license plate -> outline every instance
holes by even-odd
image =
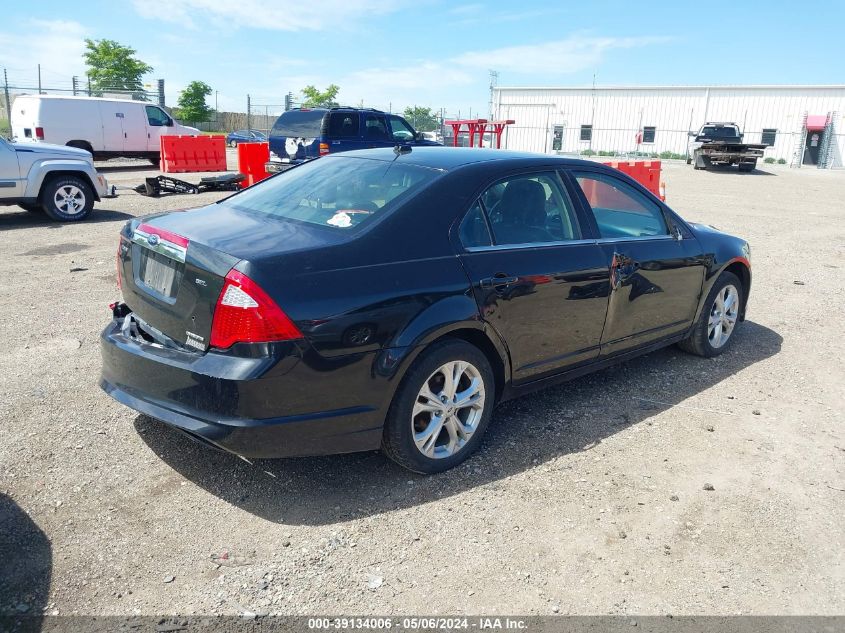
[[[177,267],[179,263],[157,252],[147,249],[142,249],[142,253],[139,274],[142,283],[159,294],[169,298],[175,296],[177,286],[178,272]]]

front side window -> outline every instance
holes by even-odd
[[[621,180],[609,175],[590,172],[575,172],[574,175],[594,215],[601,237],[623,239],[668,235],[667,225],[661,209],[643,194]]]
[[[168,126],[170,122],[170,117],[163,111],[159,108],[154,106],[145,106],[146,113],[148,120],[150,126]]]
[[[365,132],[364,137],[368,140],[386,140],[388,137],[386,121],[384,116],[371,114],[367,114],[365,117]]]
[[[415,131],[402,118],[391,114],[388,118],[392,139],[396,141],[412,141],[415,137]]]
[[[331,228],[340,231],[353,229],[389,212],[415,191],[430,182],[441,173],[437,170],[410,165],[340,156],[320,159],[304,164],[259,184],[220,203],[244,211]]]
[[[355,138],[359,136],[360,130],[360,116],[358,112],[332,112],[329,117],[329,136],[335,138]]]
[[[579,240],[581,235],[572,205],[556,173],[552,171],[534,174],[522,174],[499,181],[487,189],[479,199],[480,206],[486,212],[496,245],[511,245]]]

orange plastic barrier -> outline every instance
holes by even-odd
[[[656,196],[665,199],[660,190],[661,180],[661,161],[640,161],[620,162],[614,161],[605,164],[621,171],[636,180]]]
[[[265,164],[269,161],[270,155],[268,142],[259,142],[255,143],[239,143],[237,147],[238,151],[238,171],[246,176],[241,185],[245,187],[252,185],[266,178],[270,175],[265,169]]]
[[[174,136],[161,136],[160,142],[161,170],[166,173],[206,172],[227,171],[225,145],[225,136],[220,135],[184,136]]]

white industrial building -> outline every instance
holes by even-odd
[[[845,153],[845,130],[842,126],[842,116],[845,111],[845,85],[761,85],[751,86],[545,87],[493,87],[492,114],[494,120],[514,119],[515,123],[507,128],[502,147],[543,153],[625,155],[643,154],[686,155],[690,131],[697,131],[704,122],[735,122],[744,130],[744,142],[766,144],[765,157],[782,160],[791,166],[842,167]]]

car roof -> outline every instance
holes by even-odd
[[[449,171],[466,165],[498,161],[505,161],[529,167],[532,163],[538,166],[554,164],[573,166],[601,166],[600,163],[578,159],[535,153],[485,148],[470,148],[439,146],[410,147],[411,151],[397,155],[393,148],[381,148],[340,152],[336,154],[329,154],[326,158],[354,157],[376,160],[391,161]]]

